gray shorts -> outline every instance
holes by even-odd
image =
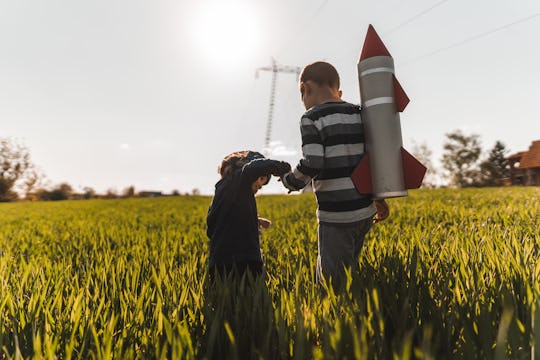
[[[320,222],[318,228],[318,248],[317,267],[316,271],[317,281],[321,284],[323,276],[327,280],[332,277],[334,283],[338,282],[344,273],[344,267],[352,267],[354,270],[358,265],[358,257],[364,242],[365,237],[371,227],[373,216],[359,222],[344,224]]]

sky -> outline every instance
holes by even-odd
[[[108,189],[119,191],[133,185],[137,190],[190,191],[195,188],[210,195],[218,178],[217,167],[225,155],[236,150],[263,150],[270,100],[271,72],[256,69],[270,65],[273,58],[281,65],[300,67],[322,59],[335,65],[340,75],[344,100],[360,104],[356,65],[369,23],[374,26],[394,59],[396,75],[411,101],[400,117],[404,146],[410,150],[420,143],[431,148],[433,165],[438,168],[446,133],[459,129],[468,134],[478,134],[486,152],[500,139],[512,153],[527,150],[532,141],[540,139],[539,97],[540,93],[540,3],[536,0],[380,0],[376,1],[316,0],[91,0],[0,0],[0,137],[16,138],[29,149],[33,162],[41,169],[50,185],[68,182],[77,189],[89,186],[102,193]],[[272,158],[288,161],[295,166],[301,154],[299,120],[304,110],[300,100],[296,74],[280,73],[277,77],[270,152]],[[274,179],[262,193],[283,192]]]

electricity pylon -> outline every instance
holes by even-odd
[[[301,68],[296,66],[290,66],[277,64],[277,62],[272,57],[272,65],[258,68],[257,67],[255,76],[258,78],[259,71],[272,71],[272,77],[269,108],[268,111],[268,115],[264,146],[263,151],[266,155],[268,154],[270,145],[273,115],[275,103],[276,88],[277,78],[278,73],[292,73],[296,74],[297,81],[301,70]]]

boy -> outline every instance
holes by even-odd
[[[317,281],[321,282],[323,277],[334,279],[334,283],[339,282],[344,266],[356,266],[358,258],[365,236],[374,222],[383,220],[389,215],[388,206],[384,200],[372,202],[371,196],[358,193],[350,176],[364,154],[365,143],[360,107],[343,101],[338,72],[331,64],[324,62],[316,62],[306,66],[300,76],[300,86],[301,98],[306,110],[301,119],[301,128],[303,157],[293,171],[282,178],[283,184],[290,190],[300,190],[313,180],[313,187],[318,203],[317,215],[319,223],[318,236]]]
[[[268,228],[271,223],[266,219],[258,218],[255,196],[258,190],[269,182],[271,175],[282,176],[291,170],[289,163],[267,159],[261,153],[250,151],[240,151],[231,154],[224,158],[218,169],[222,179],[215,184],[215,194],[207,216],[207,234],[210,240],[209,273],[211,278],[217,273],[225,276],[233,271],[240,278],[246,271],[250,271],[253,275],[260,275],[263,271],[263,265],[260,248],[259,237],[260,228]]]

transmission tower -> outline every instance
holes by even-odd
[[[261,67],[256,69],[256,78],[258,78],[259,71],[272,71],[272,77],[268,115],[264,147],[263,152],[268,153],[271,138],[271,134],[275,100],[277,77],[278,73],[292,73],[296,74],[297,81],[302,68],[295,66],[280,65],[272,57],[272,64],[269,66]]]

